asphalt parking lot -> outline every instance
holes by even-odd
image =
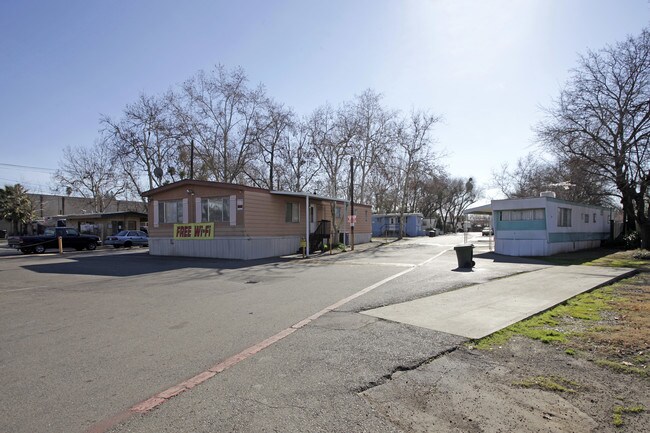
[[[416,366],[450,351],[467,339],[447,333],[358,313],[366,310],[413,300],[512,275],[542,269],[548,265],[528,260],[502,260],[487,251],[487,243],[476,238],[476,267],[471,271],[458,269],[452,245],[462,242],[462,235],[407,240],[383,246],[371,245],[351,253],[307,259],[273,259],[248,262],[149,256],[146,249],[116,250],[108,247],[92,251],[24,255],[11,251],[0,256],[0,313],[2,357],[2,396],[0,430],[17,432],[132,431],[260,431],[266,429],[282,431],[394,431],[393,425],[377,415],[357,394],[399,370]],[[177,385],[228,363],[228,367],[192,389]],[[130,409],[155,397],[165,404],[134,418]],[[274,343],[258,349],[269,338]]]

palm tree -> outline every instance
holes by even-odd
[[[24,229],[24,226],[31,222],[34,217],[34,211],[32,203],[25,188],[19,184],[12,185],[14,186],[7,185],[2,189],[0,189],[0,217],[12,223],[13,234],[19,234],[19,231]]]

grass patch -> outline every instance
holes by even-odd
[[[574,349],[570,348],[565,350],[565,353],[570,356],[574,356],[576,355],[576,351]]]
[[[638,268],[642,267],[648,264],[642,260],[631,259],[633,258],[627,259],[622,258],[620,259],[600,259],[587,264],[589,265],[600,266],[616,267],[631,268]]]
[[[538,340],[544,343],[559,342],[567,342],[567,334],[558,330],[542,328],[548,325],[540,325],[535,317],[512,325],[482,339],[474,341],[468,344],[480,350],[486,350],[505,343],[511,338],[517,335],[522,335],[535,340]]]
[[[647,369],[645,369],[608,360],[604,359],[600,359],[595,361],[597,365],[608,368],[620,373],[638,375],[642,377],[650,377],[650,375]]]
[[[469,343],[474,347],[485,350],[503,344],[516,335],[520,335],[546,343],[558,342],[567,343],[570,332],[559,329],[561,319],[569,317],[574,319],[596,321],[602,318],[602,311],[610,309],[609,302],[614,298],[612,286],[591,292],[581,294],[554,308],[514,324],[480,340]]]
[[[624,424],[623,419],[623,414],[627,414],[631,413],[633,414],[637,413],[641,413],[645,411],[645,407],[641,405],[636,406],[628,407],[618,405],[614,407],[612,420],[615,427],[619,427]]]
[[[593,249],[560,254],[541,258],[542,260],[551,264],[563,266],[578,265],[589,265],[615,267],[622,267],[642,269],[647,269],[650,265],[650,251],[644,250],[624,251],[620,251],[605,249]]]
[[[579,387],[578,383],[559,377],[552,376],[548,377],[544,376],[537,376],[523,381],[514,382],[513,385],[528,388],[536,388],[548,391],[573,393],[577,391],[575,389],[568,387],[571,386],[575,388]]]

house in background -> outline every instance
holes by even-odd
[[[139,230],[147,228],[147,221],[148,215],[142,212],[128,211],[122,212],[110,212],[59,216],[57,221],[65,221],[65,226],[76,228],[80,233],[97,235],[103,240],[108,236],[113,235],[123,230]]]
[[[404,217],[404,235],[409,237],[424,236],[425,234],[423,227],[423,215],[420,213],[404,213],[401,217],[399,213],[392,213],[388,214],[376,214],[372,216],[372,235],[377,237],[386,236],[398,236],[399,234],[401,218]]]
[[[604,207],[575,203],[557,199],[550,195],[536,198],[522,199],[492,200],[490,207],[492,211],[496,253],[511,256],[545,256],[591,248],[599,247],[602,241],[610,238],[610,228],[613,217],[612,210]]]
[[[148,191],[143,194],[149,201],[149,250],[151,255],[201,257],[235,259],[255,259],[296,253],[301,247],[301,239],[305,239],[307,254],[316,246],[309,241],[332,231],[332,225],[338,227],[342,241],[349,239],[350,227],[348,220],[349,208],[347,201],[308,193],[275,191],[240,185],[207,181],[183,180]],[[359,244],[371,241],[371,206],[356,204],[355,243]]]
[[[55,195],[28,193],[27,195],[31,201],[34,212],[35,219],[25,227],[25,231],[30,234],[39,233],[39,227],[52,226],[58,221],[66,220],[70,216],[99,215],[94,210],[94,204],[92,200],[88,198],[63,195]],[[138,214],[145,214],[146,219],[147,206],[143,201],[111,200],[103,211],[108,214],[119,214],[125,212],[134,212]],[[11,222],[0,219],[0,232],[5,231],[11,234]],[[107,235],[113,234],[109,230],[106,230]],[[68,226],[77,227],[76,223]]]

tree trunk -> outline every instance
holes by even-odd
[[[641,241],[641,248],[646,250],[650,250],[650,223],[646,222],[645,224],[641,225],[640,229]]]

